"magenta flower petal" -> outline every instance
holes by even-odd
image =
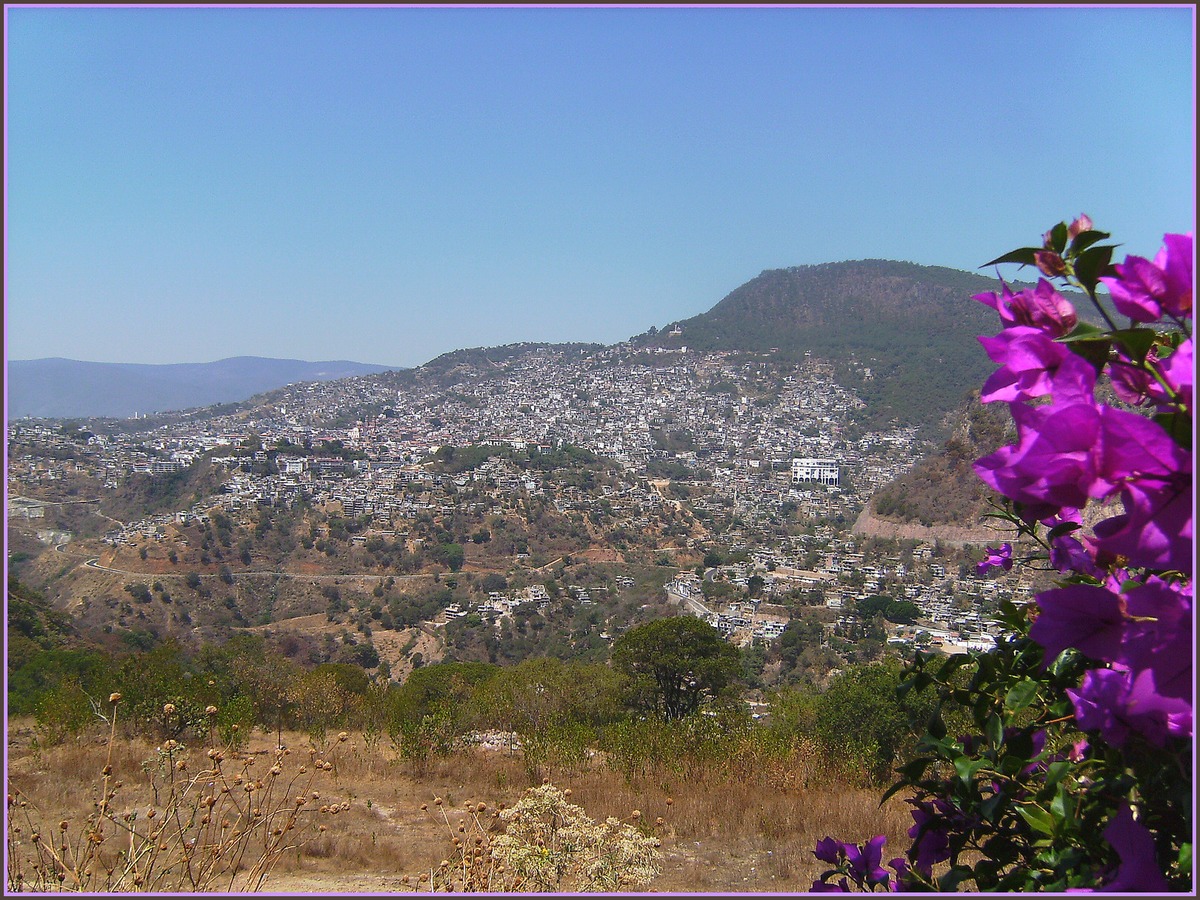
[[[1169,886],[1160,869],[1152,835],[1146,827],[1133,818],[1132,810],[1127,802],[1123,802],[1121,808],[1104,830],[1104,838],[1116,851],[1120,860],[1114,879],[1103,886],[1104,891],[1117,892],[1169,892]]]
[[[1190,576],[1193,570],[1193,500],[1191,477],[1182,474],[1171,483],[1127,485],[1121,493],[1126,513],[1098,522],[1094,528],[1097,549],[1105,553],[1124,556],[1130,566],[1143,566],[1153,569],[1180,571]]]
[[[1098,731],[1104,740],[1116,746],[1124,746],[1130,730],[1122,715],[1129,684],[1128,673],[1109,669],[1097,669],[1087,673],[1078,689],[1068,689],[1064,691],[1073,702],[1077,726],[1083,731]]]
[[[972,298],[991,307],[997,311],[1005,328],[1024,326],[1035,328],[1052,338],[1066,335],[1076,326],[1077,316],[1073,305],[1053,288],[1051,283],[1042,277],[1034,290],[1025,289],[1014,294],[1002,279],[1002,294],[984,293],[976,295]]]
[[[1123,598],[1102,587],[1082,584],[1044,591],[1036,596],[1039,613],[1030,628],[1030,637],[1045,649],[1045,664],[1050,664],[1065,648],[1074,647],[1091,658],[1110,662],[1121,657],[1121,644],[1129,623],[1123,613]]]
[[[1157,690],[1150,669],[1135,674],[1116,668],[1093,670],[1085,675],[1079,689],[1065,691],[1074,704],[1076,721],[1081,730],[1097,730],[1104,740],[1116,746],[1124,746],[1132,730],[1139,733],[1150,743],[1161,748],[1170,736],[1187,737],[1192,735],[1192,710],[1190,701],[1164,695]]]
[[[1006,542],[998,548],[986,547],[987,558],[976,565],[977,573],[982,575],[993,567],[1000,567],[1007,571],[1012,569],[1013,562],[1011,557],[1012,545]]]
[[[813,852],[817,859],[830,864],[837,864],[839,860],[839,853],[843,851],[844,845],[831,837],[825,837],[817,842],[816,846]]]
[[[1096,407],[1088,403],[1056,404],[1035,408],[1016,403],[1009,405],[1019,436],[1018,445],[1004,448],[975,462],[974,467],[980,478],[999,493],[1031,508],[1029,519],[1041,519],[1054,514],[1063,507],[1082,508],[1092,498],[1104,498],[1113,492],[1114,485],[1100,476],[1101,461],[1098,454],[1101,432],[1101,416]]]
[[[1155,322],[1161,319],[1163,314],[1162,301],[1166,298],[1168,285],[1165,273],[1151,261],[1139,256],[1127,256],[1124,263],[1114,266],[1117,276],[1106,276],[1099,279],[1108,287],[1114,304],[1120,313],[1137,322]]]
[[[849,893],[850,889],[846,878],[843,877],[838,883],[828,883],[820,880],[814,881],[809,891],[811,893]]]
[[[1131,632],[1123,650],[1123,661],[1133,669],[1148,669],[1153,675],[1155,690],[1164,696],[1192,701],[1194,685],[1194,646],[1192,640],[1193,612],[1190,584],[1170,583],[1153,576],[1145,584],[1126,593],[1126,614],[1141,620],[1136,623],[1137,633]]]
[[[1070,353],[1063,345],[1055,342],[1038,329],[1025,326],[1014,326],[993,337],[977,338],[990,358],[1000,366],[986,381],[981,391],[981,402],[1026,400],[1051,393],[1052,376]]]
[[[1191,474],[1191,455],[1177,444],[1160,425],[1137,414],[1105,406],[1100,408],[1102,445],[1097,467],[1109,483],[1115,485],[1131,479],[1148,477],[1171,478],[1180,473]]]
[[[1071,571],[1086,574],[1098,578],[1102,577],[1102,571],[1091,554],[1079,540],[1069,535],[1061,535],[1050,540],[1050,561],[1052,566],[1061,573]]]
[[[1193,411],[1194,362],[1193,340],[1190,336],[1164,361],[1158,367],[1166,382],[1176,394],[1178,400],[1189,412]],[[1159,411],[1168,411],[1172,406],[1169,399],[1163,395],[1159,401]]]
[[[1155,259],[1155,264],[1163,271],[1166,284],[1166,293],[1162,301],[1162,306],[1166,312],[1181,318],[1191,317],[1193,310],[1193,258],[1194,248],[1192,234],[1164,234],[1164,246]]]

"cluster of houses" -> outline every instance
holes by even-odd
[[[10,430],[10,447],[35,448],[9,455],[9,484],[34,489],[68,474],[89,475],[111,488],[130,474],[167,475],[185,469],[203,454],[228,470],[223,492],[184,510],[131,523],[107,536],[113,543],[162,538],[167,526],[219,507],[229,511],[304,501],[339,504],[346,516],[370,518],[375,533],[393,534],[418,515],[452,511],[468,485],[486,512],[504,512],[515,497],[543,496],[562,512],[604,512],[643,530],[682,502],[655,484],[655,471],[667,471],[671,482],[696,488],[686,506],[731,545],[762,546],[761,529],[791,511],[801,520],[850,522],[875,489],[903,472],[926,450],[910,427],[866,434],[850,427],[863,402],[834,381],[831,368],[811,358],[792,370],[730,354],[688,351],[647,355],[619,345],[597,349],[534,347],[465,371],[451,386],[423,376],[402,385],[390,374],[292,386],[273,394],[257,410],[216,417],[195,410],[151,431],[91,435],[84,441],[44,422],[22,422]],[[917,553],[912,561],[869,559],[843,533],[824,524],[812,535],[777,540],[770,550],[758,549],[746,569],[721,574],[738,585],[755,573],[764,579],[763,602],[709,612],[699,584],[683,576],[668,587],[672,595],[731,635],[778,636],[787,618],[768,612],[771,599],[795,589],[821,592],[826,606],[835,609],[885,588],[918,604],[935,638],[985,641],[991,625],[973,610],[1020,585],[969,578]],[[621,477],[591,489],[551,483],[535,470],[517,468],[500,452],[473,469],[453,476],[437,474],[422,462],[440,446],[484,445],[534,452],[571,444],[615,461]],[[490,610],[500,616],[517,604],[548,598],[489,596]],[[37,516],[37,504],[11,505],[9,515]],[[353,453],[330,453],[334,441]]]

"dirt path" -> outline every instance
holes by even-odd
[[[901,540],[917,540],[932,544],[939,542],[951,546],[994,543],[1004,537],[1000,530],[985,527],[937,526],[928,527],[915,523],[902,523],[892,522],[874,515],[867,506],[860,514],[853,525],[854,533],[872,537],[878,537]]]

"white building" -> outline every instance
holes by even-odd
[[[792,458],[792,480],[793,484],[805,482],[817,482],[828,485],[836,485],[840,484],[838,460],[831,458]]]

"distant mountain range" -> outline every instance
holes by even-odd
[[[970,298],[975,294],[999,289],[997,278],[953,269],[895,261],[869,259],[767,270],[734,290],[706,312],[630,338],[634,350],[675,349],[768,353],[783,363],[811,355],[832,363],[838,381],[856,391],[868,405],[861,418],[868,428],[893,423],[941,427],[970,391],[977,390],[994,367],[975,338],[999,330],[997,313]],[[241,357],[200,364],[156,365],[91,363],[60,359],[8,361],[8,418],[119,417],[245,401],[255,395],[301,381],[325,381],[392,371],[403,379],[431,377],[451,382],[475,368],[493,365],[512,356],[550,346],[587,353],[603,345],[518,343],[501,347],[463,349],[447,353],[413,370],[342,361],[318,362]]]
[[[7,419],[30,417],[57,418],[129,417],[163,411],[188,409],[220,403],[238,402],[294,382],[320,382],[390,371],[396,368],[341,360],[317,362],[253,357],[234,357],[211,362],[160,365],[86,362],[61,358],[7,361]]]

